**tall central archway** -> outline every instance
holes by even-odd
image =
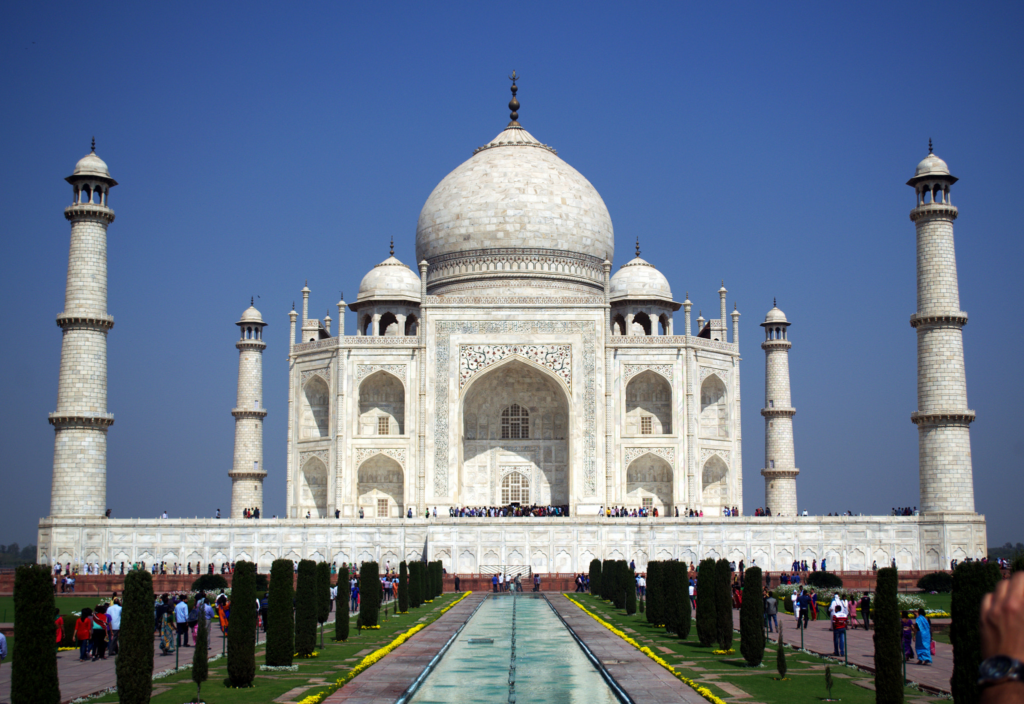
[[[462,421],[459,493],[459,503],[470,506],[490,506],[503,504],[503,495],[527,496],[531,505],[568,505],[570,486],[569,460],[570,411],[568,391],[554,375],[539,366],[517,358],[511,358],[478,374],[466,389],[461,405]],[[503,492],[503,483],[511,473],[520,475],[516,486],[529,486],[528,493]]]

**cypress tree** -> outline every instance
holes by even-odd
[[[614,561],[610,560],[603,560],[601,574],[602,574],[601,585],[601,591],[600,595],[603,600],[611,600],[611,596],[615,589],[614,580],[613,566]]]
[[[743,577],[743,597],[741,605],[740,621],[741,641],[741,652],[748,665],[755,667],[761,664],[764,656],[765,642],[764,619],[764,604],[761,594],[762,573],[759,567],[750,567],[745,570]]]
[[[20,566],[16,569],[14,592],[15,620],[15,641],[17,649],[18,666],[12,669],[10,699],[13,704],[28,704],[40,702],[46,704],[57,704],[61,701],[57,667],[54,623],[55,601],[50,572],[45,566],[30,564]],[[152,642],[148,646],[152,662]],[[151,615],[148,623],[153,624]]]
[[[732,597],[730,583],[731,574],[728,560],[724,559],[717,560],[716,567],[717,640],[720,649],[725,650],[731,649],[733,640]]]
[[[301,656],[307,656],[314,652],[316,648],[317,608],[316,587],[316,563],[311,560],[300,560],[298,567],[298,575],[295,599],[295,649],[297,654]]]
[[[335,603],[336,628],[335,639],[336,642],[342,642],[347,640],[349,635],[349,613],[350,589],[347,577],[347,569],[343,568],[338,571],[336,584],[337,592]]]
[[[208,678],[208,643],[209,637],[207,621],[204,614],[201,614],[198,622],[194,653],[193,654],[192,680],[197,686],[196,702],[201,702],[201,686]]]
[[[876,700],[877,704],[901,704],[904,699],[903,672],[903,657],[901,641],[901,617],[897,599],[898,585],[898,573],[896,568],[889,567],[878,570],[874,603],[874,618],[875,678]],[[977,678],[977,663],[973,675]]]
[[[148,704],[152,695],[153,653],[154,598],[152,576],[148,570],[134,570],[125,575],[121,629],[119,636],[119,653],[116,659],[116,683],[119,701],[125,704]]]
[[[419,593],[419,575],[418,566],[421,564],[417,561],[410,561],[408,565],[409,597],[409,604],[411,608],[417,608],[420,606]]]
[[[624,573],[626,577],[627,585],[625,604],[626,614],[631,615],[635,614],[637,609],[636,578],[634,570],[626,564],[624,569]]]
[[[246,561],[240,561],[236,563],[233,577],[230,622],[228,633],[227,654],[228,658],[227,667],[228,678],[232,687],[250,687],[255,677],[255,643],[258,611],[255,581],[256,564]]]
[[[779,623],[778,636],[777,659],[776,664],[780,678],[785,678],[787,671],[787,666],[783,641],[783,633],[782,622]]]
[[[593,595],[601,595],[602,562],[595,558],[591,560],[589,568],[590,593]]]
[[[953,673],[950,681],[952,694],[956,702],[977,702],[980,698],[980,690],[977,685],[978,668],[982,660],[979,623],[981,602],[985,594],[994,590],[1001,579],[1001,573],[996,563],[965,562],[957,565],[953,573],[950,638],[954,652]]]
[[[400,613],[407,613],[409,608],[409,578],[408,567],[406,561],[401,561],[399,568],[399,578],[398,607]]]
[[[360,592],[360,617],[364,628],[378,625],[379,607],[381,600],[381,587],[378,562],[366,562],[361,565],[359,578]]]
[[[716,591],[716,578],[717,568],[714,559],[709,558],[701,561],[698,569],[696,594],[697,604],[697,634],[700,644],[705,647],[712,645],[718,637],[717,626],[718,617]]]
[[[679,592],[674,587],[674,583],[679,577],[679,561],[667,561],[662,563],[659,579],[662,598],[661,614],[663,618],[666,632],[677,633],[681,626],[682,605],[678,601]]]
[[[678,590],[677,598],[679,606],[679,612],[677,630],[680,639],[686,639],[690,632],[692,625],[692,620],[691,605],[689,597],[689,565],[684,561],[680,563],[678,581],[672,586]]]
[[[272,562],[268,606],[267,623],[266,664],[270,666],[292,666],[294,651],[294,623],[293,602],[294,596],[293,573],[293,561],[286,559],[279,559]]]
[[[330,581],[330,565],[324,561],[317,563],[316,567],[317,613],[317,621],[320,625],[320,630],[321,648],[324,648],[323,631],[323,626],[329,617],[331,609],[331,603],[330,592],[331,588]]]
[[[654,626],[659,626],[663,624],[660,596],[659,577],[662,563],[658,561],[652,561],[647,564],[646,611],[647,622]]]

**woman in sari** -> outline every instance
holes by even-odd
[[[229,618],[230,614],[230,604],[224,596],[221,596],[217,602],[217,611],[221,630],[223,635],[226,636],[228,631]]]
[[[901,622],[901,634],[902,644],[905,661],[908,661],[914,658],[913,638],[914,622],[909,616],[908,611],[903,611]]]
[[[924,608],[918,610],[918,615],[915,621],[916,641],[916,652],[919,664],[926,665],[930,665],[932,661],[931,646],[932,645],[930,623],[925,614]]]
[[[160,649],[163,655],[169,655],[175,651],[175,643],[176,627],[174,614],[173,610],[163,611],[161,625]]]

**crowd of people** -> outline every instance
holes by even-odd
[[[918,510],[916,506],[914,507],[906,507],[892,508],[891,515],[894,516],[914,516],[918,515]]]
[[[534,505],[524,506],[517,504],[511,504],[504,506],[476,507],[450,507],[448,511],[450,518],[474,517],[569,517],[569,505],[555,506],[551,505],[545,506]],[[437,508],[433,507],[432,517],[437,518]],[[431,517],[428,512],[427,518]]]

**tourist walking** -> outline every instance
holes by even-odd
[[[122,608],[119,598],[114,598],[112,603],[107,609],[107,613],[110,631],[109,652],[110,656],[116,656],[119,651],[119,636]]]
[[[869,595],[865,591],[860,601],[860,608],[865,631],[869,629],[870,613],[871,603]]]
[[[189,647],[189,634],[188,630],[189,610],[186,598],[180,598],[174,608],[177,636],[177,647]],[[182,645],[182,637],[184,637],[184,645]]]
[[[778,602],[771,592],[768,592],[764,608],[765,616],[768,632],[771,633],[778,629],[777,615],[778,609]]]
[[[910,617],[908,611],[903,611],[901,615],[901,639],[905,661],[911,661],[914,657],[913,637],[914,625],[914,621]]]
[[[832,622],[834,651],[832,656],[845,656],[846,652],[846,634],[848,614],[845,601],[841,600],[837,596],[830,607]]]
[[[79,661],[87,661],[89,658],[92,629],[91,617],[92,613],[92,609],[86,607],[82,609],[80,616],[76,621],[75,626],[75,637],[78,642],[80,650]]]
[[[175,652],[175,636],[176,630],[174,618],[174,614],[172,610],[165,610],[162,615],[160,634],[160,644],[161,654],[165,656]]]
[[[932,652],[933,642],[931,638],[931,628],[930,623],[925,614],[925,610],[921,608],[915,621],[916,643],[916,653],[919,664],[926,665],[931,665],[932,661]]]

